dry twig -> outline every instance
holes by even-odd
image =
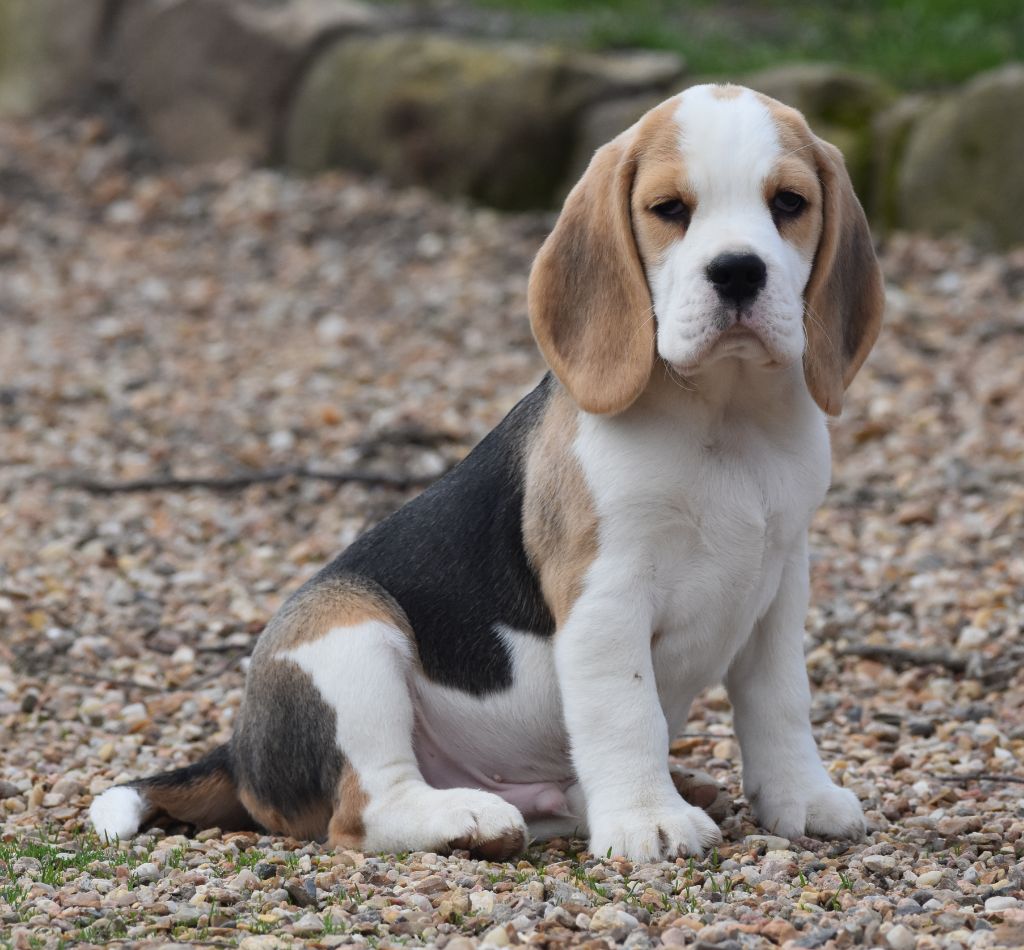
[[[996,773],[987,773],[980,772],[959,776],[949,776],[945,775],[935,776],[939,781],[958,783],[965,783],[973,781],[989,781],[1020,784],[1024,784],[1024,775],[1010,774],[1005,775]]]
[[[303,466],[288,466],[219,477],[213,476],[155,476],[123,481],[106,481],[85,476],[72,476],[54,479],[54,484],[60,487],[81,489],[94,494],[107,495],[122,493],[169,490],[207,489],[217,491],[232,491],[258,484],[270,483],[287,478],[294,478],[325,481],[335,484],[358,484],[402,490],[429,485],[437,479],[439,475],[421,476],[408,474],[404,475],[354,470],[348,471],[322,471]]]
[[[966,672],[968,667],[967,659],[939,650],[930,650],[914,651],[901,648],[879,645],[864,644],[844,647],[837,651],[839,656],[852,656],[881,661],[899,669],[932,665],[938,665],[956,673]]]

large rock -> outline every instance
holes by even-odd
[[[898,176],[898,209],[900,226],[938,233],[958,233],[985,245],[1003,247],[1024,242],[1024,65],[1014,64],[980,76],[930,110],[913,128]]]
[[[890,230],[899,224],[898,173],[903,161],[913,129],[935,105],[934,95],[912,94],[900,98],[877,115],[872,124],[870,205],[866,208],[876,233]]]
[[[743,84],[800,110],[816,133],[842,150],[853,182],[862,202],[870,205],[872,130],[873,118],[893,101],[894,93],[877,77],[828,64],[812,64],[808,63],[777,67],[749,75],[741,80]]]
[[[424,185],[449,195],[464,195],[484,203],[509,209],[546,206],[556,198],[570,162],[580,115],[587,105],[609,97],[667,85],[678,80],[681,62],[661,56],[605,57],[581,55],[547,47],[460,40],[437,34],[408,33],[343,40],[323,55],[309,71],[295,99],[287,136],[286,157],[291,166],[308,171],[339,165],[382,174],[399,183]]]
[[[27,115],[45,108],[81,97],[90,89],[95,77],[95,56],[101,37],[105,6],[104,0],[0,0],[0,115]]]
[[[312,55],[334,36],[372,26],[376,18],[368,6],[348,0],[130,0],[122,5],[110,47],[110,70],[124,97],[137,109],[154,140],[169,158],[186,161],[239,157],[259,161],[275,158],[289,96]]]

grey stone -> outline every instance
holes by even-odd
[[[747,846],[754,847],[763,844],[767,851],[781,850],[785,850],[789,849],[791,843],[789,839],[778,836],[763,834],[753,834],[746,837],[743,843]]]
[[[898,924],[890,929],[886,935],[886,941],[889,947],[893,950],[914,950],[917,943],[917,939],[912,931],[902,924]]]
[[[299,936],[310,936],[321,933],[325,928],[321,919],[316,914],[308,913],[301,917],[291,925],[292,932]]]
[[[898,175],[898,223],[901,227],[928,231],[937,234],[956,233],[987,246],[1007,246],[1024,241],[1024,167],[1020,162],[1024,151],[1024,65],[1013,64],[975,78],[961,90],[943,99],[914,125]]]
[[[281,0],[271,4],[247,0],[134,0],[124,5],[112,37],[109,70],[125,99],[138,109],[152,137],[167,156],[181,161],[232,159],[266,160],[274,157],[289,96],[310,56],[334,35],[369,28],[376,22],[371,9],[351,0]]]
[[[894,871],[898,862],[895,857],[884,855],[874,854],[863,857],[863,863],[866,868],[877,873],[890,873]]]
[[[106,3],[102,0],[0,0],[0,115],[27,115],[52,106],[79,98],[90,89],[96,77],[96,54]]]
[[[284,889],[288,894],[291,902],[300,907],[306,907],[316,905],[316,898],[315,885],[310,878],[306,881],[291,880],[284,884]]]
[[[1004,911],[1011,909],[1015,909],[1021,906],[1021,901],[1013,896],[1006,895],[986,898],[984,906],[986,912]]]
[[[296,95],[288,125],[285,153],[287,164],[307,172],[337,165],[382,174],[397,183],[427,186],[446,195],[462,195],[503,209],[549,206],[558,196],[570,164],[580,116],[594,102],[664,85],[665,78],[680,71],[655,62],[642,66],[617,57],[585,55],[551,47],[466,40],[430,33],[397,33],[339,41],[322,54],[306,75]]]
[[[148,861],[137,866],[134,871],[134,875],[137,880],[142,883],[152,883],[160,878],[160,871],[156,864]]]

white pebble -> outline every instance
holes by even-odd
[[[486,891],[473,892],[469,895],[470,899],[471,912],[475,914],[489,915],[493,913],[495,902],[495,896],[492,892]]]
[[[916,947],[917,939],[911,930],[902,924],[893,927],[886,936],[886,941],[892,950],[912,950]]]
[[[1021,901],[1014,897],[1010,896],[993,896],[985,900],[985,911],[990,912],[1003,911],[1017,908],[1021,905]]]
[[[965,626],[961,632],[957,641],[957,647],[960,649],[974,649],[984,644],[988,639],[988,632],[973,626]]]
[[[891,873],[895,868],[897,863],[895,858],[891,856],[879,855],[869,855],[863,858],[863,862],[864,866],[873,871],[881,873]]]

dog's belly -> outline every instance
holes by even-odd
[[[415,753],[425,779],[436,788],[475,787],[495,792],[520,809],[527,819],[570,815],[564,792],[575,782],[568,749],[550,639],[516,631],[500,631],[509,654],[513,671],[512,687],[480,696],[438,685],[418,673],[413,683],[416,708]]]

